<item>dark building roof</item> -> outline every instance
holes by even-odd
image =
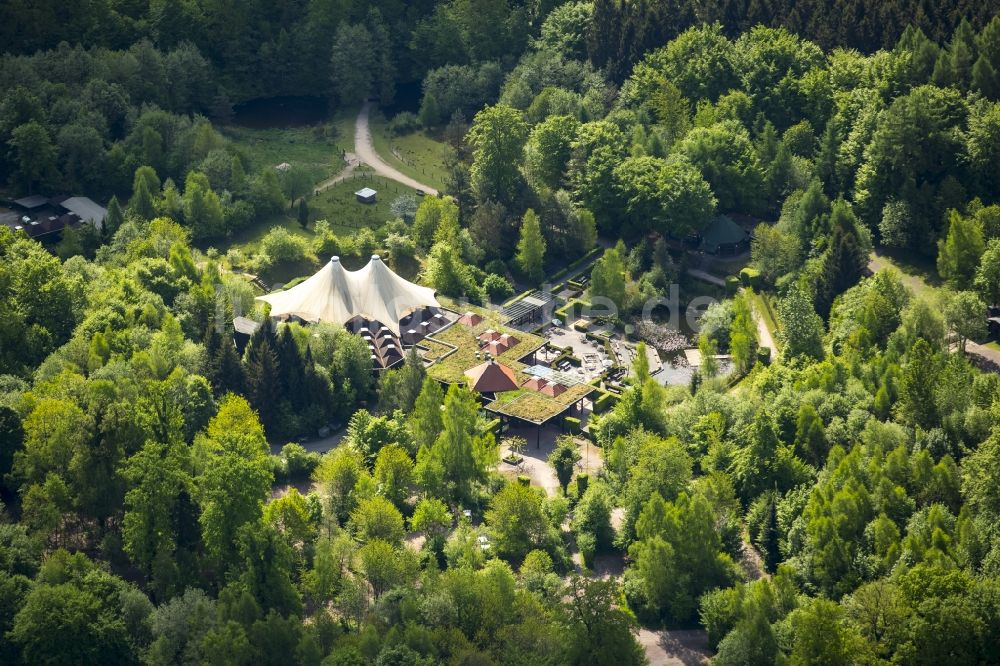
[[[30,196],[15,200],[14,203],[19,206],[28,210],[39,208],[49,203],[47,198],[37,195]]]
[[[107,210],[87,197],[75,196],[66,199],[58,205],[77,215],[81,221],[87,222],[91,222],[99,229],[102,229],[104,220],[107,214]]]
[[[722,245],[735,245],[745,241],[749,237],[746,231],[729,217],[725,215],[717,215],[702,233],[701,250],[713,252]]]

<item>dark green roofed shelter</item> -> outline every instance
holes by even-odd
[[[735,255],[746,251],[749,247],[749,234],[739,225],[726,215],[717,215],[702,233],[699,249],[706,253],[716,255]]]

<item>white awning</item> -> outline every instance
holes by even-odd
[[[402,278],[389,269],[378,255],[373,255],[369,263],[358,271],[346,271],[336,256],[330,262],[314,275],[291,289],[262,296],[256,299],[271,304],[271,316],[293,315],[309,321],[328,321],[344,324],[356,316],[379,322],[399,336],[399,321],[409,313],[422,307],[440,307],[432,289],[417,285]]]

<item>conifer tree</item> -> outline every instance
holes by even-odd
[[[966,289],[971,286],[985,248],[982,232],[977,221],[973,218],[964,216],[953,210],[949,212],[949,227],[946,237],[938,242],[937,268],[940,275],[951,286],[958,289]]]
[[[832,230],[830,245],[825,258],[816,294],[816,308],[819,315],[825,319],[829,314],[835,297],[858,282],[867,263],[867,258],[861,244],[857,229],[857,220],[847,203],[843,199],[834,203],[831,213],[830,222]]]
[[[106,236],[111,236],[120,228],[124,221],[124,214],[117,198],[114,194],[108,204],[107,213],[104,221],[103,230]]]
[[[300,225],[303,229],[307,228],[308,224],[309,213],[308,206],[304,197],[299,199],[297,214],[297,218]]]
[[[152,194],[149,190],[146,179],[137,179],[136,186],[131,199],[129,201],[129,211],[144,220],[151,220],[155,215]]]
[[[517,249],[516,261],[524,274],[534,285],[540,283],[544,276],[543,266],[546,244],[541,232],[539,219],[535,211],[529,208],[524,217]]]

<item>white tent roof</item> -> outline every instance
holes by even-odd
[[[357,316],[380,322],[399,336],[399,320],[420,307],[439,306],[432,289],[419,286],[402,278],[389,269],[378,255],[373,255],[369,263],[360,270],[352,272],[344,269],[338,257],[334,257],[318,272],[303,282],[288,290],[262,296],[256,299],[271,304],[271,316],[294,315],[310,321],[330,321],[342,324]]]

